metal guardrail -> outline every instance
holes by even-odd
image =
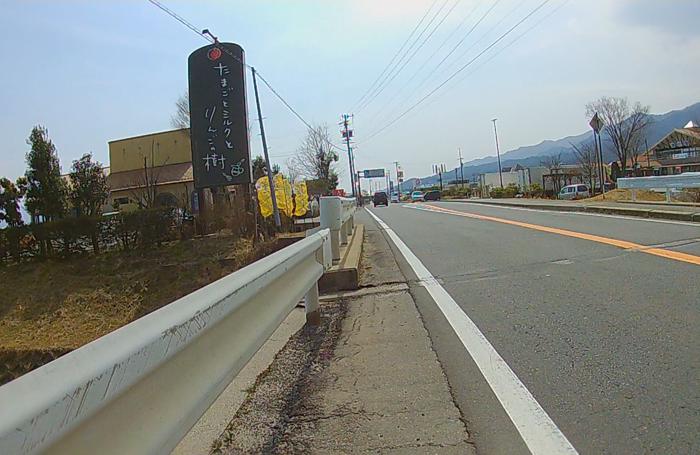
[[[332,257],[334,261],[340,261],[340,245],[348,243],[348,236],[351,236],[354,228],[354,214],[357,208],[357,202],[355,198],[345,198],[334,196],[320,197],[320,225],[321,229],[330,229]]]
[[[637,190],[642,189],[646,189],[650,190],[657,189],[664,189],[666,194],[666,201],[671,203],[671,190],[679,188],[700,188],[700,172],[685,173],[673,175],[661,176],[638,177],[632,178],[619,178],[617,181],[617,187],[621,189],[630,189],[632,194],[632,200],[636,202]]]
[[[0,387],[0,454],[28,454],[48,452],[54,454],[167,454],[171,451],[304,296],[306,300],[307,321],[313,323],[319,319],[318,280],[331,265],[330,232],[323,230],[256,262]]]

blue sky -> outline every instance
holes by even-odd
[[[652,112],[664,112],[700,101],[696,78],[700,71],[700,32],[695,22],[700,15],[700,3],[692,0],[553,0],[500,44],[504,45],[531,27],[536,27],[494,57],[495,47],[428,100],[391,127],[365,142],[366,138],[462,66],[541,2],[537,0],[501,0],[458,50],[419,88],[420,81],[496,0],[436,0],[429,18],[445,3],[433,26],[454,6],[452,12],[404,69],[368,107],[356,112],[354,128],[357,141],[357,168],[393,168],[392,161],[400,161],[408,176],[429,175],[433,162],[456,166],[458,146],[467,160],[495,153],[490,118],[498,117],[502,151],[582,132],[587,127],[584,103],[604,95],[623,96],[651,105]],[[65,173],[72,160],[89,151],[107,165],[107,141],[168,129],[176,98],[187,89],[186,57],[205,41],[145,0],[99,1],[0,1],[0,54],[4,67],[0,73],[0,175],[14,178],[24,173],[25,141],[33,125],[45,125],[58,149]],[[335,134],[340,114],[350,110],[395,53],[434,0],[278,1],[161,1],[200,28],[209,28],[223,41],[238,42],[246,51],[248,60],[309,122],[326,123]],[[266,88],[261,88],[262,104],[273,160],[282,164],[293,154],[306,129]],[[253,155],[261,151],[255,114],[250,116]],[[342,182],[348,182],[347,166],[344,155],[339,166]]]

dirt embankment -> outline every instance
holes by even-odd
[[[278,249],[277,243],[273,241],[254,246],[250,240],[223,235],[215,235],[170,244],[149,251],[113,252],[61,261],[29,262],[0,268],[0,384],[10,380],[114,330],[244,266]]]

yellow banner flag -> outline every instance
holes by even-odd
[[[291,218],[293,216],[294,206],[293,208],[294,202],[292,195],[292,187],[288,180],[281,174],[277,174],[275,177],[275,192],[279,211],[287,216]]]
[[[294,214],[299,217],[303,216],[307,213],[308,209],[308,205],[309,201],[307,188],[305,180],[294,184],[295,209]]]

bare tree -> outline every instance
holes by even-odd
[[[639,102],[631,104],[627,98],[611,97],[603,97],[586,105],[586,116],[591,117],[597,113],[604,122],[604,131],[615,149],[623,176],[627,168],[627,162],[630,158],[635,165],[642,150],[644,145],[645,130],[653,120],[649,115],[650,107],[643,105]]]
[[[544,157],[540,162],[540,165],[546,167],[551,171],[561,168],[562,162],[561,153],[556,154]]]
[[[167,157],[161,166],[155,166],[155,144],[152,140],[151,149],[151,155],[150,164],[145,156],[143,160],[143,172],[139,173],[135,179],[131,183],[132,189],[131,196],[136,202],[139,208],[146,209],[155,207],[158,194],[157,188],[159,182],[160,172],[167,163]]]
[[[594,183],[597,167],[596,152],[594,143],[590,142],[586,142],[578,146],[570,142],[570,144],[574,151],[577,162],[581,169],[584,177],[589,183],[589,187],[593,193],[595,188]]]
[[[181,129],[190,127],[190,122],[189,99],[188,92],[186,92],[178,98],[175,104],[176,108],[175,114],[171,115],[171,124],[173,128]]]
[[[562,162],[561,153],[547,156],[540,161],[540,165],[545,167],[549,169],[554,191],[557,194],[561,188],[563,176],[560,171],[562,166]]]
[[[290,173],[296,176],[319,180],[323,182],[328,191],[336,188],[338,183],[338,176],[334,165],[339,159],[338,154],[333,150],[333,146],[328,129],[326,124],[312,127],[307,131],[307,135],[301,145],[296,156],[292,157],[287,163]]]

